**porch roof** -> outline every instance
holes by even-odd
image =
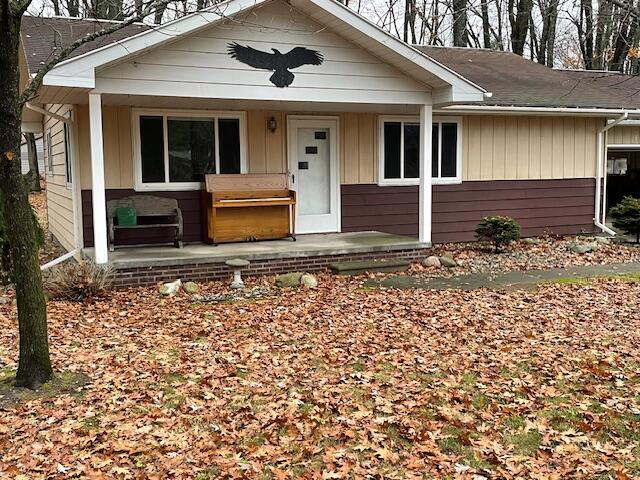
[[[408,77],[425,85],[424,89],[427,94],[431,91],[432,103],[439,104],[458,102],[481,102],[484,97],[485,89],[411,46],[387,33],[352,10],[334,0],[291,0],[288,4],[302,13],[398,70]],[[84,92],[96,88],[96,73],[159,47],[185,38],[241,13],[246,13],[276,0],[229,0],[222,3],[160,26],[123,39],[119,39],[60,63],[45,76],[43,84],[43,97],[60,98],[56,87],[77,89]]]

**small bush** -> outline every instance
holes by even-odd
[[[613,221],[613,226],[623,231],[627,234],[636,234],[636,243],[640,243],[640,199],[629,196],[625,196],[615,207],[611,208],[609,213]]]
[[[512,218],[504,216],[490,216],[484,217],[476,229],[476,238],[480,241],[487,241],[493,244],[495,251],[499,252],[501,248],[513,241],[518,240],[520,236],[520,225]]]
[[[102,296],[111,286],[111,281],[112,269],[108,266],[99,266],[92,262],[88,261],[77,262],[73,261],[69,261],[55,266],[43,272],[43,279],[45,291],[50,299],[60,299],[77,301]]]

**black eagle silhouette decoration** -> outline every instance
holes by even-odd
[[[282,54],[279,50],[272,48],[273,53],[261,51],[248,46],[243,46],[235,42],[228,44],[228,52],[231,57],[254,68],[274,71],[273,75],[270,77],[270,81],[277,87],[283,88],[291,85],[295,77],[290,70],[305,65],[319,65],[323,63],[323,56],[318,51],[305,48],[306,47],[295,47],[286,54]]]

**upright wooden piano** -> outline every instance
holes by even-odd
[[[205,176],[206,191],[203,192],[203,212],[206,217],[203,223],[205,241],[215,244],[226,242],[252,241],[266,239],[276,239],[290,237],[295,241],[295,210],[296,202],[295,191],[289,190],[287,174],[210,174]]]

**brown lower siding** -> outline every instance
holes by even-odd
[[[537,180],[469,181],[454,185],[434,185],[433,190],[433,213],[432,234],[434,243],[474,241],[474,230],[481,218],[490,215],[505,215],[513,217],[520,223],[523,236],[533,236],[547,233],[564,234],[574,234],[594,231],[593,220],[595,179]],[[342,185],[342,232],[373,230],[406,235],[418,235],[418,186],[396,187],[381,187],[377,185]]]
[[[105,194],[107,201],[139,194],[150,195],[177,199],[183,215],[184,229],[184,242],[191,243],[201,241],[201,199],[199,191],[177,191],[173,192],[167,191],[137,192],[131,189],[106,189]],[[168,243],[173,241],[172,232],[168,229],[140,229],[116,232],[116,243],[124,245]],[[85,247],[93,247],[93,223],[91,190],[82,190],[83,238]]]
[[[185,281],[205,281],[219,279],[230,278],[231,274],[229,267],[222,263],[204,263],[173,266],[140,267],[132,268],[116,268],[114,272],[114,286],[120,287],[154,285],[160,282],[172,281],[179,278]],[[427,256],[429,249],[408,249],[382,252],[361,253],[280,259],[252,260],[250,266],[243,272],[244,276],[266,275],[294,271],[318,271],[327,269],[330,263],[338,261],[351,261],[387,258],[399,258],[409,260],[418,260]]]
[[[474,230],[481,218],[488,215],[505,215],[513,217],[520,223],[523,236],[533,236],[547,233],[564,234],[574,234],[594,231],[593,218],[595,187],[595,179],[539,180],[466,181],[455,185],[434,185],[433,190],[433,243],[442,243],[474,240]],[[342,215],[342,232],[349,232],[374,230],[403,235],[418,236],[418,186],[382,187],[375,184],[359,185],[341,185]],[[184,241],[188,242],[201,242],[201,219],[200,192],[195,191],[179,192],[146,192],[146,194],[177,198],[184,215]],[[124,244],[159,243],[172,241],[167,230],[143,230],[117,232],[117,242]],[[82,190],[83,227],[85,247],[93,246],[91,195],[90,190]],[[107,200],[134,195],[134,190],[106,190]]]

